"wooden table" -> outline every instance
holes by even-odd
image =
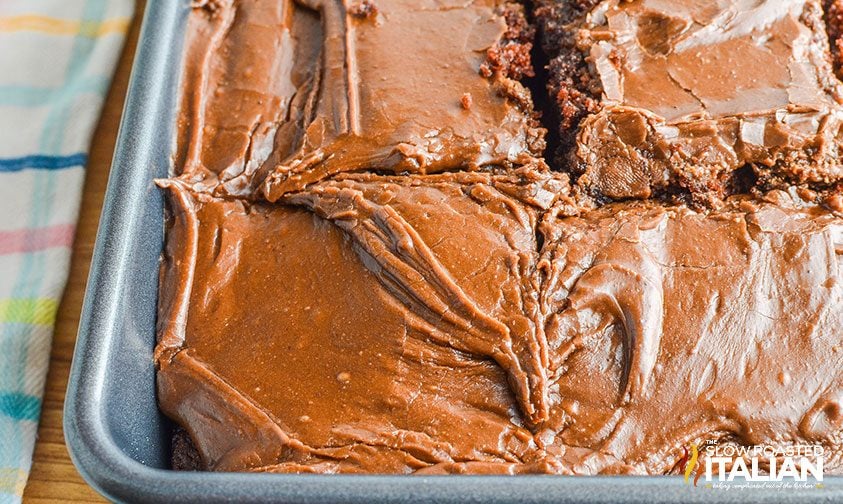
[[[74,246],[69,278],[58,312],[44,399],[31,473],[24,494],[24,502],[106,502],[81,477],[70,460],[64,441],[62,422],[64,399],[94,242],[129,76],[144,2],[140,0],[136,9],[135,17],[99,123],[95,133],[89,158],[79,221]]]

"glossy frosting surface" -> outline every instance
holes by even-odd
[[[575,179],[543,160],[544,134],[524,79],[532,75],[532,30],[523,6],[491,0],[388,0],[353,2],[322,0],[210,0],[196,3],[190,19],[173,176],[157,182],[167,196],[166,248],[162,257],[156,361],[159,407],[188,433],[174,442],[174,458],[204,470],[338,473],[673,474],[690,444],[772,445],[819,444],[825,449],[825,474],[843,472],[843,193],[836,188],[839,106],[819,4],[811,0],[670,1],[656,0],[582,2],[578,16],[562,16],[602,94],[599,105],[578,125]],[[659,199],[669,191],[686,192],[690,206]],[[732,180],[749,172],[757,179],[752,187]]]
[[[370,170],[425,173],[527,162],[544,149],[544,131],[534,122],[529,91],[503,71],[480,75],[491,50],[512,42],[508,37],[515,35],[502,14],[508,7],[513,24],[523,17],[522,9],[492,0],[458,2],[451,0],[379,0],[375,8],[361,16],[337,1],[323,0],[269,2],[260,0],[209,3],[194,12],[189,29],[181,120],[180,150],[176,165],[196,189],[246,197],[258,190],[272,202],[284,194],[337,173]],[[429,37],[438,31],[451,34],[447,37]],[[528,60],[517,72],[531,71]]]
[[[221,200],[174,183],[168,188],[175,212],[163,281],[172,288],[162,307],[162,338],[158,350],[160,403],[165,412],[187,427],[210,469],[338,472],[543,472],[660,474],[670,471],[688,444],[709,439],[743,444],[817,442],[829,447],[826,470],[836,470],[840,452],[843,340],[838,330],[843,321],[843,221],[815,208],[800,208],[789,196],[777,195],[775,203],[738,199],[714,215],[644,203],[604,208],[573,217],[554,217],[547,192],[564,188],[560,180],[477,174],[445,175],[416,178],[361,175],[318,184],[273,206]]]

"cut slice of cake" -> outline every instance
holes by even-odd
[[[840,156],[842,115],[840,83],[833,72],[822,8],[818,1],[700,2],[696,1],[608,0],[598,4],[546,3],[537,10],[545,30],[546,49],[552,53],[550,86],[561,122],[562,163],[578,177],[577,186],[602,200],[678,196],[697,204],[716,205],[723,197],[755,187],[772,188],[798,184],[821,192],[833,188],[843,177]]]

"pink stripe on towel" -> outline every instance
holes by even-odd
[[[75,227],[72,223],[34,229],[25,229],[10,231],[0,231],[0,255],[31,252],[58,247],[70,247],[73,243]]]

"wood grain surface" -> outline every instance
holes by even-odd
[[[92,252],[117,133],[143,10],[143,1],[138,1],[134,20],[99,123],[94,136],[88,163],[80,216],[74,246],[69,278],[58,312],[44,399],[31,473],[24,494],[24,502],[30,503],[64,502],[106,502],[100,495],[85,483],[71,462],[65,445],[62,424],[64,399]]]

